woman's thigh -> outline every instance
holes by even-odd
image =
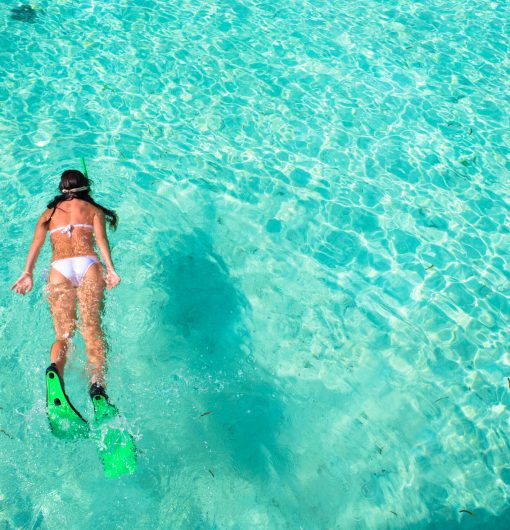
[[[57,340],[63,340],[71,337],[76,327],[77,318],[76,307],[77,295],[76,288],[60,273],[54,269],[51,269],[48,280],[47,289],[49,305],[52,316]]]
[[[77,289],[80,316],[82,327],[82,333],[85,339],[87,334],[102,335],[101,326],[101,312],[103,307],[104,293],[104,282],[102,266],[99,262],[90,266]]]

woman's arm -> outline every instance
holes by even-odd
[[[39,219],[36,225],[33,239],[29,249],[23,273],[13,285],[11,289],[20,294],[24,295],[32,289],[33,285],[33,281],[32,274],[41,249],[45,241],[47,230],[47,221],[50,214],[50,210],[46,210]]]
[[[97,245],[99,249],[107,270],[107,274],[105,280],[107,289],[111,289],[117,285],[121,281],[120,278],[115,271],[111,256],[108,239],[106,231],[105,220],[103,212],[98,209],[94,217],[93,222],[94,229]]]

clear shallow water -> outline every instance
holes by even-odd
[[[0,100],[2,241],[0,326],[2,330],[0,520],[4,528],[201,528],[270,529],[507,528],[510,475],[508,431],[509,247],[508,8],[504,2],[465,2],[216,2],[205,6],[190,2],[39,2],[33,25],[10,19],[11,2],[0,6]],[[62,444],[49,434],[44,411],[44,372],[53,335],[41,275],[49,260],[49,247],[40,256],[36,289],[23,300],[7,292],[22,268],[35,220],[54,193],[61,170],[79,166],[79,156],[86,156],[98,199],[120,212],[120,230],[112,236],[114,259],[124,282],[108,296],[105,324],[111,342],[109,393],[128,419],[141,451],[138,474],[112,482],[103,478],[93,443]],[[90,417],[81,340],[67,368],[67,390],[78,408]]]

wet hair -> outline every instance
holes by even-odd
[[[94,201],[90,194],[91,190],[92,181],[80,171],[76,170],[67,170],[62,173],[59,188],[60,194],[55,196],[53,200],[47,204],[47,208],[53,209],[49,219],[45,223],[49,223],[56,209],[61,202],[74,198],[86,201],[102,210],[112,229],[117,228],[118,218],[116,212],[102,206]],[[82,190],[70,191],[79,188],[86,188]]]

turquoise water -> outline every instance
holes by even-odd
[[[509,404],[510,272],[508,216],[510,211],[509,52],[509,9],[505,1],[274,1],[213,2],[38,1],[34,23],[11,19],[12,1],[0,5],[0,189],[2,250],[0,324],[2,343],[0,426],[0,529],[401,529],[509,528],[510,522]],[[110,340],[109,394],[122,411],[141,451],[137,475],[105,480],[93,442],[66,444],[51,436],[45,415],[44,373],[53,336],[42,276],[51,256],[47,245],[40,256],[34,292],[22,299],[7,290],[21,272],[35,221],[54,194],[62,170],[79,166],[79,157],[86,157],[98,201],[118,210],[121,227],[112,235],[113,257],[123,281],[108,297],[104,323]],[[67,390],[76,407],[90,418],[83,342],[78,339],[67,368]]]

